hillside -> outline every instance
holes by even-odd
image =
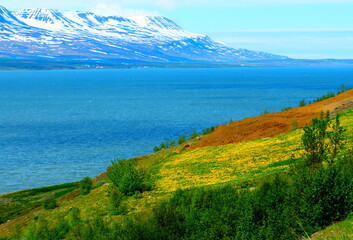
[[[219,127],[211,134],[202,139],[199,143],[192,147],[192,149],[209,146],[217,146],[240,142],[253,140],[271,137],[290,132],[293,128],[293,124],[294,122],[297,128],[303,128],[305,125],[310,124],[312,119],[320,116],[321,111],[325,112],[328,111],[335,113],[353,107],[353,89],[337,96],[302,107],[291,108],[283,112],[272,113],[251,118],[244,119],[225,125]]]
[[[201,136],[201,140],[192,140],[186,144],[192,147],[181,145],[152,154],[136,158],[138,168],[148,172],[154,185],[153,190],[122,199],[122,203],[125,207],[124,214],[111,214],[111,198],[114,193],[113,184],[107,180],[105,173],[95,179],[95,187],[90,194],[81,196],[78,183],[24,191],[7,194],[0,196],[0,211],[13,213],[0,227],[0,237],[16,232],[20,235],[19,229],[48,221],[52,224],[58,223],[60,219],[69,219],[74,209],[79,208],[81,217],[85,222],[100,215],[105,223],[122,222],[128,219],[139,218],[146,219],[154,213],[153,208],[160,203],[171,198],[175,190],[207,187],[213,190],[229,184],[237,189],[251,189],[258,186],[262,182],[277,174],[283,175],[289,170],[291,164],[301,159],[303,151],[301,140],[303,133],[302,127],[311,122],[312,117],[318,117],[321,111],[329,110],[333,113],[341,112],[340,123],[348,130],[343,134],[346,140],[344,149],[351,149],[353,145],[353,110],[351,110],[353,99],[353,89],[328,99],[302,107],[295,108],[279,113],[273,113],[253,118],[246,119],[221,126],[207,136]],[[40,203],[49,196],[54,196],[57,201],[58,207],[52,210],[44,210]],[[294,120],[298,122],[297,129],[293,129],[292,123]],[[317,235],[318,239],[324,239],[323,232]]]

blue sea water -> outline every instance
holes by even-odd
[[[165,139],[175,139],[182,134],[188,134],[194,129],[200,130],[210,126],[257,115],[265,110],[278,111],[288,106],[297,106],[299,101],[304,98],[309,101],[330,91],[335,91],[343,84],[353,88],[353,67],[345,66],[315,67],[232,68],[228,69],[139,69],[117,70],[71,70],[49,71],[0,71],[0,193],[81,180],[85,176],[93,177],[105,171],[111,160],[118,158],[128,158],[152,152],[153,147]]]

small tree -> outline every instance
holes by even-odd
[[[113,164],[110,168],[110,170],[108,173],[108,177],[119,190],[126,195],[130,196],[134,195],[136,191],[141,192],[146,190],[150,190],[151,188],[145,181],[146,177],[144,172],[136,167],[136,161],[128,160],[122,160],[118,162],[113,162]]]
[[[91,178],[89,177],[85,177],[84,179],[80,181],[81,194],[84,195],[85,195],[89,194],[92,189],[93,182]]]
[[[329,135],[330,147],[329,151],[330,155],[330,163],[332,164],[336,157],[340,149],[342,149],[344,145],[344,139],[343,135],[346,130],[340,125],[340,121],[339,116],[337,113],[333,122],[330,127],[331,127],[331,132],[329,132],[328,137]]]
[[[340,125],[339,117],[337,114],[335,120],[332,124],[330,118],[330,114],[331,113],[327,112],[325,118],[322,112],[320,119],[316,118],[312,119],[312,125],[304,127],[304,133],[302,137],[302,142],[305,150],[304,157],[306,161],[307,165],[313,165],[321,163],[326,160],[332,163],[337,155],[338,151],[342,148],[343,144],[343,134],[345,130]]]
[[[157,146],[156,145],[153,149],[154,152],[156,152],[160,151],[160,148]]]
[[[181,135],[178,140],[178,143],[179,145],[184,143],[185,141],[186,143],[186,139],[184,135]]]
[[[302,107],[307,105],[306,101],[304,100],[306,99],[302,99],[299,103],[299,107]]]

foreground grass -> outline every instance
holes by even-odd
[[[344,221],[334,224],[331,226],[322,231],[317,233],[312,236],[312,239],[319,240],[348,240],[353,239],[353,217],[350,217]]]

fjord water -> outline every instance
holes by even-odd
[[[118,158],[128,158],[152,152],[153,147],[165,139],[175,139],[182,134],[188,134],[194,129],[200,130],[210,126],[257,115],[265,110],[278,111],[288,106],[297,106],[299,101],[304,98],[309,101],[330,91],[336,90],[343,84],[353,88],[353,67],[346,66],[320,67],[233,68],[227,69],[138,69],[116,70],[71,70],[49,71],[0,71],[0,193],[81,180],[85,176],[93,177],[105,171],[111,160]]]

